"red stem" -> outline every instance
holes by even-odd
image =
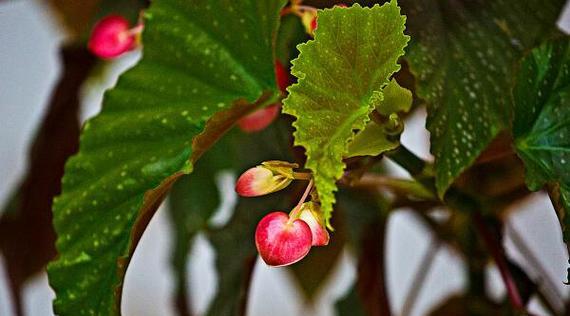
[[[480,213],[474,211],[473,217],[475,225],[483,239],[484,242],[495,262],[503,280],[511,305],[519,310],[524,310],[525,307],[515,282],[507,266],[503,249],[496,238],[492,234],[486,226]]]

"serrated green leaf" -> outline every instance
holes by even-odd
[[[397,148],[400,144],[398,140],[389,139],[387,134],[385,132],[384,127],[374,122],[368,122],[365,128],[355,136],[353,141],[349,144],[348,151],[345,157],[349,158],[359,156],[376,156],[384,152]]]
[[[548,42],[535,49],[526,57],[522,60],[516,84],[513,93],[515,106],[513,126],[513,133],[515,140],[515,146],[518,154],[524,162],[526,170],[526,184],[532,190],[539,190],[547,184],[554,185],[553,190],[557,191],[555,199],[564,211],[559,215],[566,223],[569,219],[570,205],[568,201],[570,189],[570,40],[566,38],[558,41]],[[569,225],[564,226],[564,241],[570,241]]]
[[[363,130],[357,133],[353,141],[349,142],[348,152],[346,157],[364,156],[368,155],[372,156],[376,156],[382,153],[396,148],[400,144],[398,139],[392,139],[385,131],[385,127],[376,122],[370,121]],[[394,113],[403,112],[408,112],[411,108],[413,99],[411,91],[400,86],[393,78],[383,90],[383,99],[376,106],[376,110],[381,114],[385,116],[389,116]]]
[[[402,8],[408,19],[408,29],[412,37],[406,56],[417,79],[417,95],[429,102],[427,127],[431,134],[431,152],[435,156],[436,184],[438,193],[441,197],[462,171],[469,167],[500,131],[508,128],[511,109],[510,89],[513,83],[513,67],[525,50],[533,47],[554,30],[556,20],[565,0],[522,0],[476,1],[400,0]]]
[[[266,101],[271,103],[279,94],[273,74],[273,44],[283,0],[210,1],[156,0],[145,15],[144,56],[138,65],[123,75],[115,88],[106,93],[102,112],[84,126],[79,153],[67,162],[63,184],[63,191],[54,204],[54,225],[59,237],[56,245],[60,255],[48,268],[51,286],[56,292],[54,307],[56,313],[62,315],[116,315],[120,313],[121,285],[129,260],[147,224],[173,182],[183,174],[191,171],[193,162],[240,117]]]
[[[388,116],[393,113],[407,113],[411,108],[413,100],[412,93],[411,91],[399,85],[399,83],[393,78],[384,88],[382,91],[383,97],[382,101],[376,105],[376,109],[381,115]]]
[[[349,8],[338,8],[319,10],[319,26],[315,34],[315,39],[298,46],[300,53],[299,57],[293,61],[292,74],[298,78],[298,83],[288,88],[290,95],[284,101],[284,112],[295,116],[295,144],[305,148],[307,157],[306,167],[312,170],[325,218],[329,222],[335,198],[333,193],[337,190],[335,182],[342,176],[345,167],[342,158],[347,153],[347,145],[354,136],[354,130],[362,130],[368,121],[368,115],[381,98],[381,90],[388,82],[391,75],[400,68],[396,61],[401,56],[409,38],[403,34],[405,19],[395,1],[370,8],[362,8],[358,3]]]

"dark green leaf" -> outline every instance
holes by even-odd
[[[56,294],[54,305],[56,314],[71,315],[85,315],[92,314],[115,315],[119,313],[122,280],[131,256],[147,224],[174,181],[183,174],[192,171],[192,163],[240,117],[262,103],[272,103],[279,95],[273,71],[273,46],[282,0],[208,1],[156,0],[145,15],[144,56],[139,64],[120,78],[116,88],[106,93],[102,112],[84,126],[79,153],[67,162],[63,184],[63,194],[56,199],[54,207],[54,225],[58,234],[57,247],[60,257],[49,266],[50,283]]]
[[[569,201],[570,193],[570,43],[568,37],[561,40],[548,42],[532,51],[528,56],[523,59],[513,93],[515,105],[513,132],[517,152],[524,162],[526,170],[526,184],[532,190],[538,190],[549,183],[556,207],[562,207],[559,215],[564,222],[564,241],[570,241],[569,220],[570,205]]]
[[[335,200],[336,182],[342,175],[345,166],[341,159],[347,152],[348,143],[354,138],[354,130],[362,130],[368,121],[368,115],[382,98],[381,90],[389,81],[389,77],[400,68],[396,61],[401,56],[409,38],[403,34],[405,18],[401,14],[395,0],[382,6],[377,5],[371,8],[362,8],[358,3],[349,8],[336,8],[319,11],[319,26],[315,34],[315,39],[298,46],[301,55],[293,61],[292,74],[298,78],[298,83],[289,88],[289,96],[284,101],[284,112],[295,116],[295,144],[306,149],[307,161],[305,166],[312,170],[325,218],[328,225]]]
[[[427,126],[431,134],[431,150],[436,159],[436,185],[438,193],[441,197],[460,173],[472,164],[477,157],[502,130],[508,128],[511,109],[510,89],[513,83],[513,67],[525,50],[533,47],[554,30],[556,20],[565,0],[530,0],[526,1],[510,0],[484,1],[446,0],[442,1],[432,0],[421,1],[411,0],[400,0],[402,7],[408,18],[408,30],[412,38],[406,57],[409,61],[411,70],[417,77],[417,95],[429,102]]]

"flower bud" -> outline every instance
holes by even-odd
[[[293,169],[298,167],[299,165],[281,161],[267,161],[258,166],[249,169],[242,174],[237,180],[235,189],[238,194],[245,197],[250,197],[259,196],[275,192],[283,189],[289,185],[294,178],[293,173]]]
[[[280,104],[274,104],[262,109],[257,110],[241,118],[237,123],[240,129],[245,132],[250,133],[260,131],[264,129],[273,122],[278,115],[280,110]]]
[[[280,212],[272,212],[265,216],[259,223],[256,229],[255,236],[256,247],[261,257],[265,263],[271,266],[283,266],[292,264],[299,261],[307,255],[310,250],[312,241],[311,231],[308,225],[304,221],[297,219],[292,221],[286,213]]]
[[[94,27],[91,34],[88,45],[89,50],[95,55],[102,58],[109,59],[116,57],[132,49],[136,46],[136,31],[140,32],[140,27],[133,31],[130,30],[129,21],[123,17],[118,15],[109,15],[100,20]]]
[[[330,237],[328,232],[325,226],[324,220],[322,216],[322,212],[318,204],[311,202],[306,202],[301,206],[301,210],[299,214],[299,219],[307,223],[311,230],[312,234],[312,246],[323,246],[328,245]]]

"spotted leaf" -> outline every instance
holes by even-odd
[[[274,102],[279,95],[273,70],[273,44],[283,0],[206,1],[156,0],[145,15],[144,48],[143,57],[139,64],[121,76],[116,87],[105,94],[102,113],[84,125],[79,152],[66,165],[62,193],[54,202],[54,225],[58,235],[57,246],[59,257],[48,268],[50,283],[56,294],[54,309],[58,315],[119,315],[122,281],[131,256],[147,224],[173,182],[183,174],[191,172],[193,162],[240,117],[261,105]]]
[[[443,196],[445,192],[462,171],[469,167],[500,131],[509,127],[511,108],[511,98],[509,92],[513,83],[513,67],[526,50],[533,47],[554,29],[556,20],[565,0],[530,0],[526,1],[506,0],[488,1],[446,0],[442,1],[432,0],[421,1],[411,0],[401,0],[400,4],[409,21],[408,30],[412,38],[406,57],[410,63],[411,70],[417,77],[417,95],[429,102],[427,127],[431,134],[431,151],[435,157],[436,185],[439,195]]]
[[[564,224],[564,238],[566,242],[570,241],[570,106],[570,45],[569,38],[547,43],[533,50],[522,62],[516,85],[513,91],[515,106],[513,128],[517,153],[523,159],[526,170],[526,180],[528,187],[532,190],[539,190],[548,183],[551,195],[559,212],[559,216]]]

